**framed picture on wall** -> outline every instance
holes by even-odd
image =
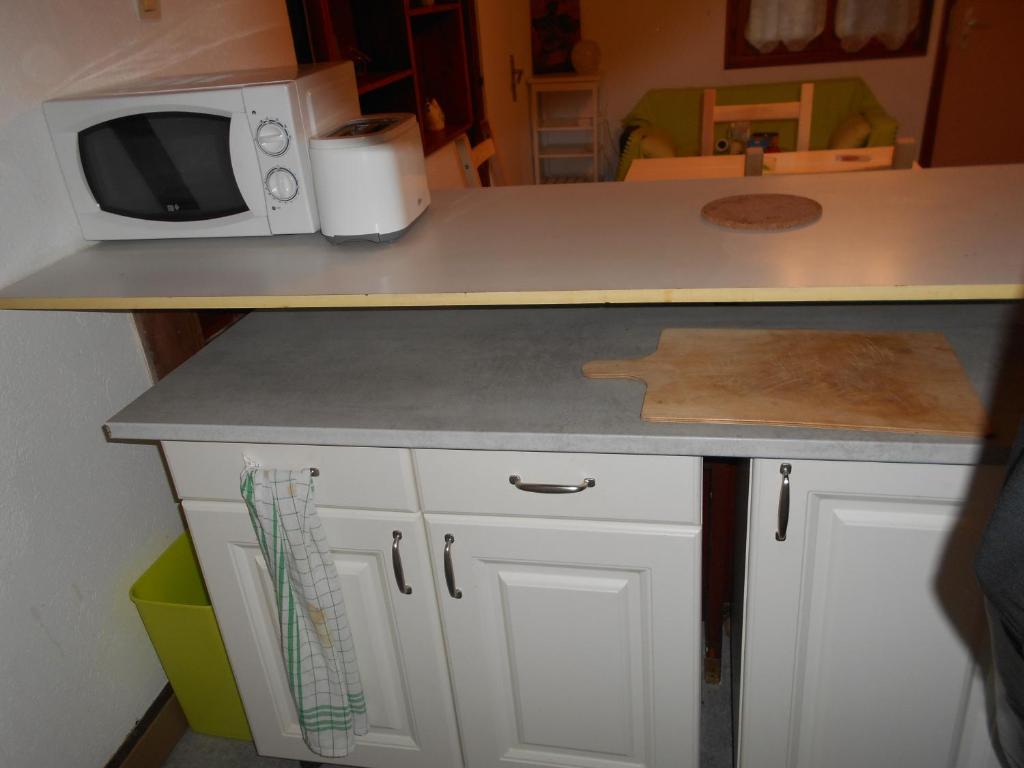
[[[580,0],[531,0],[531,21],[532,61],[534,74],[546,74],[566,72],[572,72],[571,55],[573,47],[581,38],[580,11]]]

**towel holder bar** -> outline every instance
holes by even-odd
[[[243,453],[242,458],[246,469],[257,469],[262,467],[262,464],[253,457]],[[310,477],[320,477],[320,470],[316,467],[309,467]]]

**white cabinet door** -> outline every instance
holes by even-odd
[[[785,541],[777,541],[783,461],[757,460],[752,465],[742,650],[739,761],[749,768],[887,768],[939,768],[956,764],[975,665],[972,653],[981,623],[980,605],[960,520],[974,470],[968,467],[801,461],[790,462],[789,524]]]
[[[696,768],[698,761],[700,528],[688,526],[428,514],[427,518],[467,766],[474,768],[545,766],[618,768],[646,766]],[[451,536],[451,571],[462,598],[452,598],[446,585],[444,554],[446,536]]]
[[[326,761],[310,752],[303,742],[282,662],[272,587],[244,505],[224,502],[187,500],[183,504],[258,751],[263,755],[376,768],[393,768],[461,765],[451,692],[432,579],[421,518],[407,513],[342,510],[321,507],[319,511],[340,577],[367,702],[371,732],[358,738],[355,750],[344,760]],[[397,587],[391,559],[393,531],[401,531],[400,552],[410,594],[402,594]]]

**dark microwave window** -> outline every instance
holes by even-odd
[[[154,112],[116,118],[81,131],[78,136],[79,150],[84,175],[95,199],[103,211],[139,219],[177,222],[215,219],[248,211],[235,179],[231,163],[229,142],[230,118],[225,116],[183,112]]]

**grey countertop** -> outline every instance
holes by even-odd
[[[334,246],[318,234],[239,238],[164,239],[96,243],[0,291],[0,307],[37,309],[422,307],[650,303],[962,300],[1015,300],[1024,297],[1024,164],[862,173],[791,174],[704,180],[497,187],[433,192],[431,207],[396,243]],[[823,206],[822,218],[812,225],[781,232],[738,231],[710,224],[701,218],[702,206],[722,196],[752,193],[784,193],[811,197]]]
[[[981,440],[921,435],[760,426],[647,423],[639,418],[645,387],[639,382],[586,380],[579,370],[587,360],[641,356],[655,351],[661,329],[668,327],[807,328],[843,330],[940,331],[947,335],[986,407],[1022,399],[1000,376],[1006,339],[1020,339],[1024,329],[1018,306],[1000,303],[934,304],[875,304],[696,306],[290,311],[254,312],[111,419],[107,426],[111,439],[257,442],[505,450],[569,451],[751,457],[838,459],[964,464],[979,461],[986,446]]]

